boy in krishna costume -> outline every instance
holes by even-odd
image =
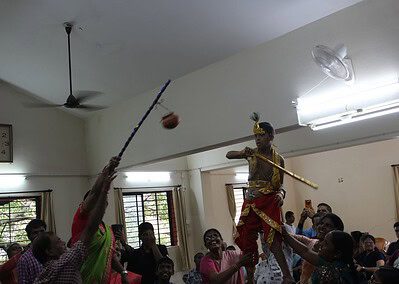
[[[245,255],[249,253],[253,255],[253,262],[246,267],[248,274],[248,283],[253,283],[253,276],[258,258],[258,251],[257,238],[260,231],[264,231],[264,238],[271,251],[272,251],[283,273],[284,278],[283,283],[295,283],[287,264],[282,248],[281,227],[282,223],[281,216],[281,207],[286,193],[282,187],[283,181],[283,172],[258,157],[259,156],[265,157],[276,164],[284,167],[284,158],[278,154],[272,145],[275,133],[273,126],[267,122],[259,122],[259,114],[253,112],[251,119],[255,121],[253,131],[256,144],[256,148],[251,148],[247,147],[241,151],[231,151],[226,154],[227,159],[246,159],[249,164],[248,188],[246,192],[245,199],[242,209],[240,219],[237,225],[237,233],[235,241]]]

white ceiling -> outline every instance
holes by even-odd
[[[76,25],[72,33],[72,58],[74,90],[84,90],[101,91],[105,94],[92,103],[111,105],[115,102],[157,87],[169,78],[174,79],[227,57],[240,51],[270,40],[361,1],[359,0],[219,0],[155,0],[137,1],[77,0],[61,1],[57,0],[13,1],[0,0],[0,78],[45,100],[56,103],[63,103],[66,98],[68,85],[66,36],[62,23],[66,21],[74,21]]]

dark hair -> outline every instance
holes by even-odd
[[[152,224],[148,222],[145,222],[141,223],[138,227],[139,239],[144,232],[149,230],[154,231],[154,228]]]
[[[399,222],[396,222],[393,227],[393,228],[398,227],[399,227]]]
[[[286,219],[290,216],[294,216],[294,212],[291,211],[287,211],[285,214],[285,219]]]
[[[335,214],[331,213],[328,213],[321,217],[321,219],[320,222],[325,219],[327,218],[333,222],[335,230],[344,231],[344,224],[341,218]]]
[[[92,191],[90,190],[86,192],[84,196],[83,200],[87,200],[86,199],[90,193]]]
[[[47,228],[46,224],[43,220],[37,219],[32,219],[27,225],[25,229],[26,233],[27,233],[28,237],[30,236],[33,230],[34,229],[41,228],[39,227],[44,227],[45,231]]]
[[[353,231],[352,230],[351,235],[353,239],[356,243],[359,243],[363,234],[361,231]]]
[[[50,247],[51,245],[51,237],[55,235],[53,232],[41,232],[33,242],[32,245],[32,251],[34,256],[41,264],[45,264],[48,260],[46,252]]]
[[[349,265],[351,271],[351,275],[354,283],[358,283],[358,276],[353,260],[353,253],[354,245],[352,237],[348,233],[341,231],[335,230],[330,232],[332,244],[333,244],[336,251],[340,251],[342,255],[341,260],[345,263]]]
[[[385,266],[381,267],[374,273],[377,274],[379,279],[381,280],[383,284],[386,284],[397,283],[397,282],[399,278],[399,269],[392,267]]]
[[[375,245],[376,241],[374,237],[375,236],[373,236],[369,234],[365,234],[361,236],[363,237],[360,238],[361,242],[363,242],[367,239],[371,239]]]
[[[327,208],[327,210],[330,212],[328,213],[332,213],[332,209],[331,206],[325,203],[319,203],[317,206],[317,207],[322,206],[328,207]]]
[[[13,247],[16,246],[20,246],[20,244],[16,242],[13,243],[12,243],[6,248],[6,252],[9,258],[10,258],[10,253]]]
[[[197,253],[194,255],[194,259],[200,256],[202,256],[203,258],[204,254],[205,253],[200,252],[198,253]]]
[[[205,237],[209,232],[214,231],[218,234],[222,241],[223,239],[221,234],[217,229],[213,228],[210,228],[212,229],[209,229],[204,233],[203,238],[204,243],[206,242],[205,239]]]
[[[314,214],[312,218],[311,217],[312,223],[314,223],[314,219],[317,218],[321,218],[325,215],[323,214],[318,213]]]
[[[121,224],[112,224],[111,226],[112,232],[117,232],[122,230],[123,229],[123,225]]]
[[[259,127],[263,129],[265,131],[266,131],[269,136],[273,136],[275,135],[275,131],[273,125],[271,123],[267,122],[260,122],[259,125]]]
[[[174,264],[173,260],[168,257],[163,257],[159,259],[157,263],[157,269],[158,271],[159,267],[162,263],[166,263],[171,265],[174,269]]]

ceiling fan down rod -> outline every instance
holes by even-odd
[[[69,71],[69,85],[70,95],[72,95],[72,83],[71,66],[71,55],[70,40],[70,36],[72,29],[73,25],[71,23],[67,22],[65,22],[64,25],[67,34],[68,44],[68,53]]]

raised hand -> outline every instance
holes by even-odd
[[[254,151],[253,149],[249,147],[245,147],[243,151],[243,153],[245,157],[249,157],[254,155]]]
[[[289,236],[289,234],[284,225],[282,225],[280,226],[281,230],[281,233],[283,238],[285,238]]]
[[[283,206],[284,200],[282,193],[278,192],[279,193],[275,194],[275,200],[278,206],[281,207]]]
[[[103,172],[106,171],[108,175],[114,172],[115,170],[119,165],[121,158],[117,156],[111,158],[108,164],[103,170]]]
[[[109,192],[111,182],[117,177],[116,172],[117,171],[114,171],[110,173],[102,173],[103,177],[102,191],[106,191],[108,194],[108,190]]]

